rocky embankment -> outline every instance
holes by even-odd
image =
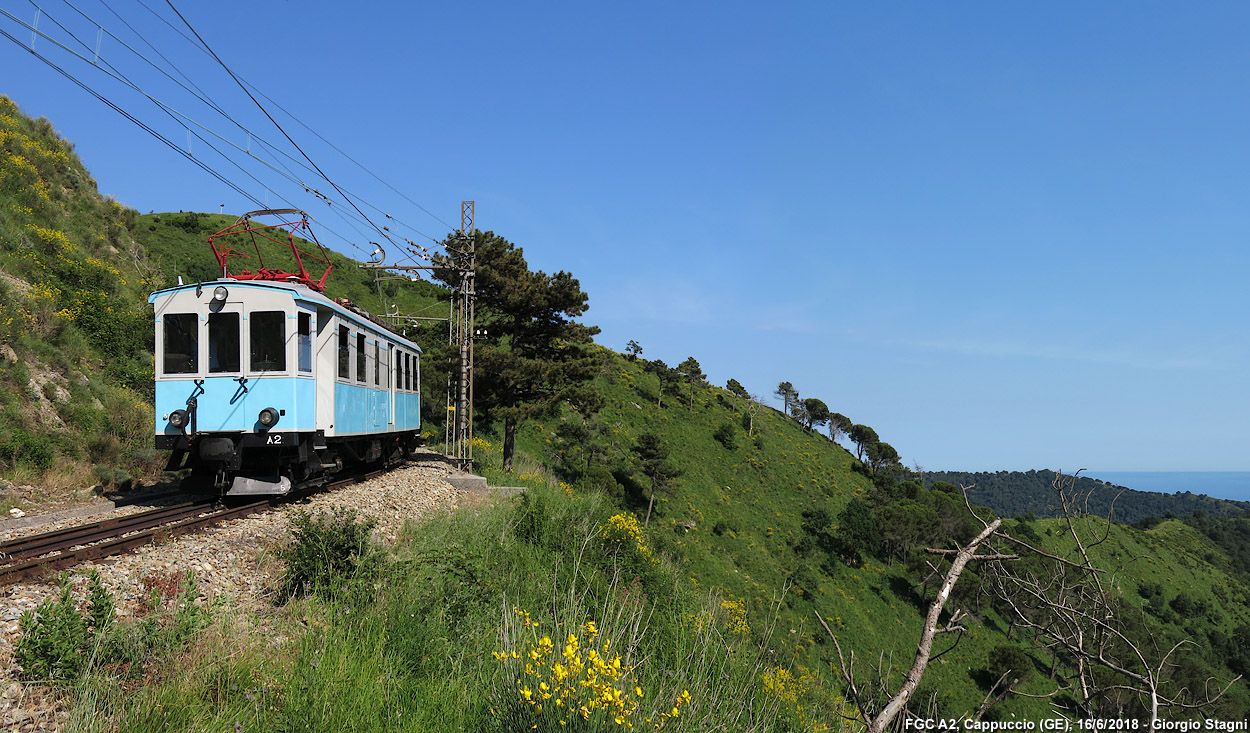
[[[281,509],[236,520],[199,533],[144,547],[137,552],[79,566],[76,570],[96,569],[115,597],[119,622],[135,617],[153,585],[175,583],[193,570],[204,598],[225,597],[227,607],[237,614],[268,607],[282,569],[271,550],[288,537],[289,518],[297,510],[319,513],[346,506],[378,521],[375,538],[384,543],[395,543],[405,522],[454,507],[472,496],[449,485],[450,470],[445,463],[431,459],[417,461],[368,481],[316,496]],[[48,689],[20,683],[12,648],[18,637],[18,622],[23,612],[33,609],[57,590],[55,577],[36,583],[21,583],[0,590],[0,730],[59,730],[68,716],[64,701]],[[0,540],[98,518],[80,516],[53,523],[0,530]],[[84,588],[87,580],[78,574],[75,582]],[[121,511],[138,511],[145,506]]]

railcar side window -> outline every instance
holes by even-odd
[[[374,367],[373,382],[375,386],[380,384],[380,352],[380,342],[374,341],[373,357]]]
[[[209,354],[209,373],[240,372],[240,317],[238,313],[228,312],[209,313],[208,322]]]
[[[404,351],[403,358],[403,373],[401,376],[400,388],[405,390],[409,389],[409,354]]]
[[[367,356],[366,349],[366,335],[357,333],[357,347],[356,352],[357,356],[356,373],[358,382],[365,382],[367,374],[366,360]]]
[[[349,350],[350,338],[349,329],[344,325],[340,324],[338,328],[339,343],[338,350],[338,376],[343,379],[350,379],[350,354]]]
[[[297,319],[298,339],[298,369],[302,372],[312,372],[312,353],[311,320],[310,314],[300,312]]]
[[[254,311],[249,316],[250,371],[286,371],[286,338],[285,333],[286,313],[282,311]]]
[[[405,365],[405,389],[411,391],[412,389],[412,368],[415,362],[415,356],[406,354]]]
[[[168,374],[185,374],[198,372],[198,314],[190,313],[186,314],[168,314],[163,316],[164,332],[164,354],[163,373]]]
[[[395,385],[396,389],[403,389],[403,366],[406,355],[402,352],[395,352],[394,362],[395,368]]]

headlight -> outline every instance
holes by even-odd
[[[219,286],[214,289],[213,300],[223,302],[225,301],[228,295],[228,291],[226,287],[222,286]]]
[[[176,410],[169,414],[168,419],[171,426],[180,429],[187,425],[188,419],[188,413],[184,410]]]
[[[258,420],[263,427],[270,427],[277,423],[279,419],[279,412],[274,408],[268,407],[259,412]]]

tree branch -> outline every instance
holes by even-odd
[[[933,641],[937,631],[939,617],[954,586],[968,561],[974,558],[976,550],[1001,524],[1001,518],[992,522],[966,546],[959,551],[946,574],[943,584],[929,609],[915,661],[901,688],[887,703],[881,712],[868,726],[867,733],[881,733],[905,706],[919,684],[930,657]]]

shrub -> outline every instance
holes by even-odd
[[[24,612],[19,621],[21,636],[16,645],[15,657],[26,678],[33,680],[70,680],[78,677],[83,668],[85,647],[88,640],[87,626],[74,601],[69,575],[62,572],[58,594],[46,600],[33,612]]]
[[[1010,644],[1003,644],[994,648],[989,655],[989,663],[986,670],[988,683],[991,685],[997,682],[1000,678],[1004,679],[1004,684],[1012,684],[1013,680],[1020,684],[1027,682],[1033,674],[1034,668],[1032,660],[1023,649],[1018,646]]]
[[[282,594],[287,598],[301,596],[311,592],[331,595],[346,582],[371,577],[380,568],[382,553],[371,541],[371,534],[377,523],[376,519],[358,518],[355,509],[337,508],[331,513],[316,516],[299,510],[292,517],[292,543],[277,552],[278,557],[288,564],[282,583]]]
[[[617,480],[610,469],[602,465],[594,464],[589,469],[575,484],[579,491],[594,493],[600,493],[620,500],[624,495],[624,488]]]
[[[53,444],[47,436],[39,435],[22,430],[16,430],[6,438],[0,439],[0,459],[10,462],[14,466],[25,465],[40,469],[50,468],[53,464],[56,453]]]
[[[736,430],[731,423],[724,423],[717,428],[713,433],[713,438],[719,442],[722,446],[728,450],[735,450],[737,446],[736,441]]]
[[[520,497],[517,506],[514,532],[517,538],[536,546],[542,546],[546,519],[546,504],[542,494],[527,492],[523,492]]]
[[[98,644],[111,629],[114,617],[114,601],[112,595],[103,585],[98,572],[92,571],[87,574],[89,579],[88,600],[85,616],[79,609],[73,596],[72,584],[68,573],[62,573],[58,593],[47,599],[33,612],[25,612],[18,622],[21,635],[16,645],[15,658],[27,679],[38,680],[73,680],[81,675]]]
[[[195,635],[211,623],[215,606],[225,600],[220,596],[215,604],[206,604],[201,601],[197,578],[191,570],[182,575],[176,572],[150,574],[141,581],[148,594],[144,610],[145,615],[136,622],[117,628],[115,632],[105,637],[99,661],[104,664],[122,664],[133,672],[143,669],[155,654],[182,647]]]

